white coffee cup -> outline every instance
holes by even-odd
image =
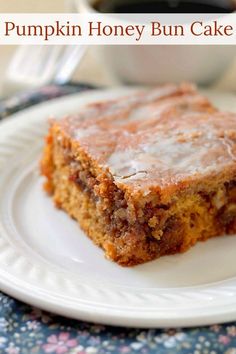
[[[213,45],[209,46],[205,45],[174,45],[154,45],[136,46],[114,45],[112,46],[102,46],[99,51],[103,61],[110,71],[125,83],[140,84],[156,84],[168,82],[172,82],[191,81],[203,85],[207,85],[220,78],[234,58],[236,53],[236,46]],[[95,0],[73,0],[75,9],[79,12],[84,13],[95,13],[96,11],[93,6]]]

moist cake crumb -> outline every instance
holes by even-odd
[[[84,107],[76,114],[51,122],[41,163],[42,174],[46,177],[45,190],[52,195],[56,205],[78,221],[85,233],[99,246],[103,248],[107,257],[123,266],[131,266],[149,261],[164,255],[186,251],[198,241],[225,234],[236,233],[236,114],[219,111],[190,84],[168,84],[157,88],[142,90],[118,99],[94,103]]]

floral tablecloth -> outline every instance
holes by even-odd
[[[150,354],[227,354],[236,354],[236,322],[222,325],[216,324],[212,326],[186,329],[185,328],[158,330],[160,329],[134,329],[106,326],[67,319],[56,315],[45,312],[22,303],[0,292],[0,353],[17,354],[38,354],[51,353],[62,354],[66,353],[73,354],[131,354],[135,353]],[[57,86],[52,85],[33,92],[23,93],[5,100],[0,101],[0,119],[6,118],[10,114],[34,104],[53,98],[91,88],[86,85],[71,85]]]
[[[25,354],[31,353],[82,354],[129,354],[133,353],[152,354],[191,354],[216,354],[220,353],[231,354],[236,354],[236,323],[206,327],[187,329],[169,329],[163,330],[153,329],[145,330],[106,326],[67,319],[47,313],[19,302],[3,294],[0,294],[0,353],[16,354],[20,353]]]

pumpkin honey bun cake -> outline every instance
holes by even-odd
[[[62,209],[79,222],[80,226],[93,241],[105,251],[106,257],[124,266],[130,266],[146,262],[164,255],[186,251],[198,241],[225,234],[236,233],[236,114],[222,112],[218,110],[190,84],[173,85],[169,84],[155,88],[139,91],[122,98],[90,104],[81,109],[77,114],[68,116],[60,120],[52,121],[47,138],[41,165],[42,174],[46,177],[45,190],[52,195],[56,206]]]

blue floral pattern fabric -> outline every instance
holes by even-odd
[[[0,353],[17,354],[42,354],[46,353],[65,354],[134,354],[138,353],[145,354],[223,354],[236,354],[236,323],[231,323],[224,325],[216,325],[204,327],[185,329],[138,329],[106,326],[78,321],[64,318],[56,315],[47,313],[36,308],[31,307],[0,293]]]
[[[42,311],[18,301],[0,292],[0,354],[43,354],[47,353],[62,354],[131,354],[135,353],[150,354],[236,354],[236,322],[222,325],[216,324],[208,327],[168,329],[138,329],[106,326],[68,319]],[[33,92],[25,93],[0,101],[0,119],[19,110],[49,99],[91,88],[91,86],[74,84],[61,86],[52,85]]]
[[[56,85],[52,84],[41,88],[23,92],[21,92],[13,96],[0,99],[0,120],[5,118],[8,116],[21,110],[42,102],[53,99],[59,97],[95,88],[94,86],[87,84],[83,84],[69,83],[62,85]]]

